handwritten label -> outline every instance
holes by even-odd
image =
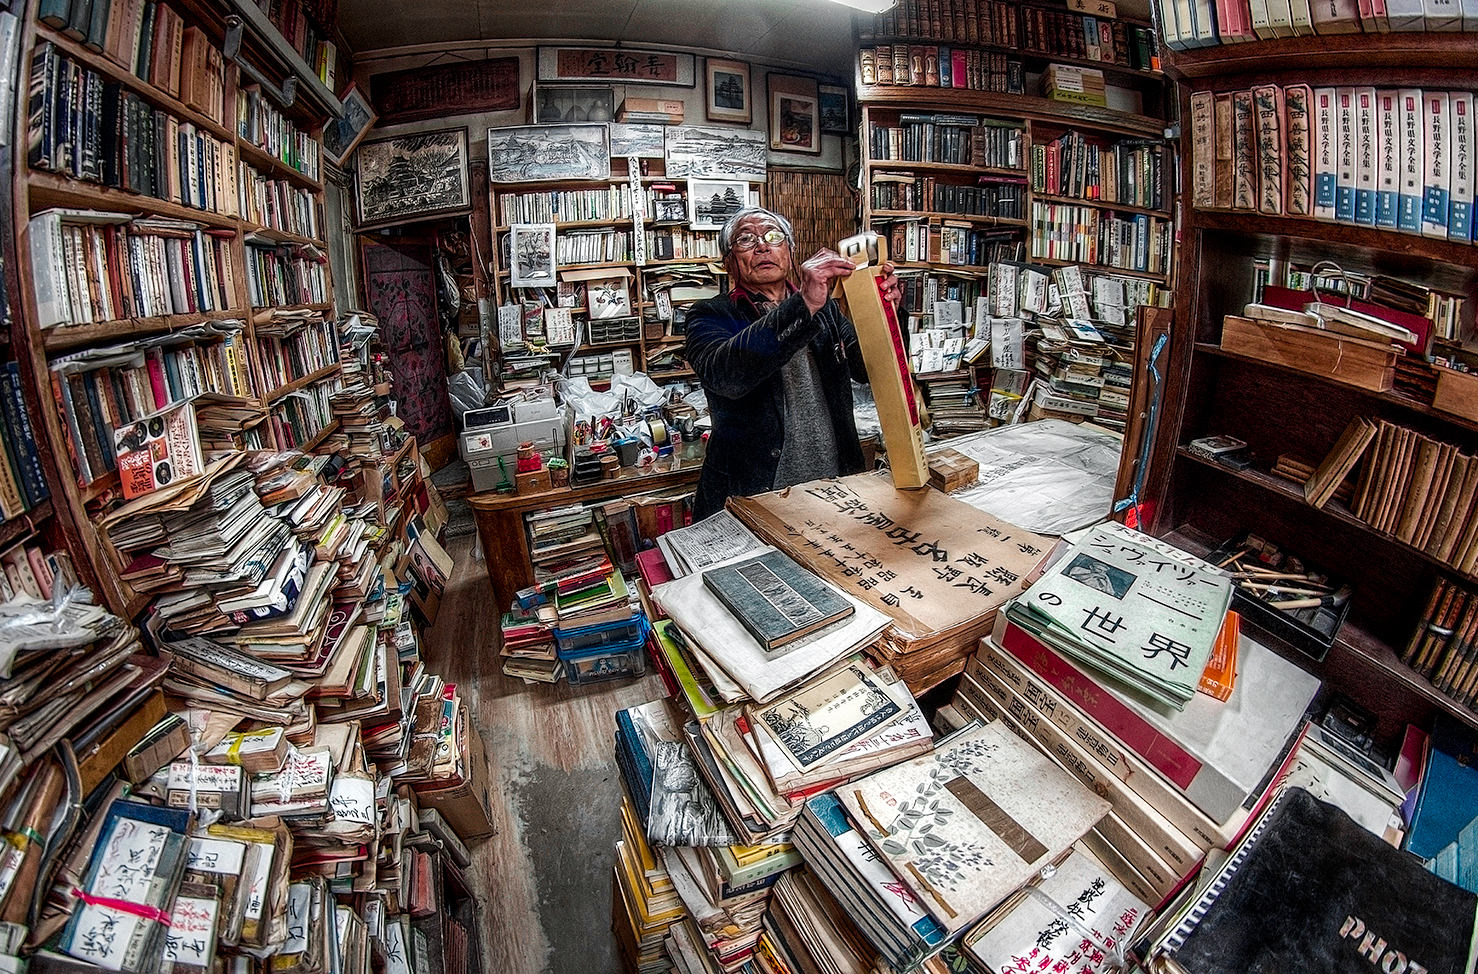
[[[1024,355],[1023,345],[1024,329],[1024,322],[1018,318],[991,318],[990,323],[990,333],[992,368],[1018,370],[1023,369]]]
[[[407,953],[403,930],[400,922],[392,922],[386,927],[383,942],[383,949],[386,974],[412,974]]]
[[[287,939],[281,952],[285,955],[301,954],[307,951],[309,942],[308,929],[311,903],[313,898],[312,883],[300,882],[289,885],[287,904]]]
[[[243,868],[247,846],[239,841],[196,837],[191,839],[187,850],[186,867],[189,871],[222,875],[239,876]]]
[[[373,826],[376,820],[375,807],[374,782],[367,778],[342,775],[334,780],[331,791],[330,806],[336,820]]]
[[[176,898],[170,913],[171,922],[164,946],[165,969],[177,964],[201,968],[209,967],[214,957],[217,916],[220,904],[213,898],[189,897],[181,895]]]

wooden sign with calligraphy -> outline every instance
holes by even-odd
[[[491,59],[430,66],[375,75],[370,80],[371,102],[380,115],[379,121],[382,125],[481,112],[518,109],[521,104],[519,62],[517,57],[500,57]]]
[[[998,608],[1025,588],[1024,582],[1051,549],[1052,540],[1017,528],[935,490],[897,490],[886,476],[869,473],[805,484],[782,491],[729,500],[730,510],[761,538],[848,593],[888,614],[895,625],[885,639],[901,657],[938,648],[943,655],[963,658],[988,630]]]
[[[694,87],[694,58],[692,54],[605,48],[540,48],[538,53],[537,76],[539,81],[606,81],[686,87]]]

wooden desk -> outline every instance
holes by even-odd
[[[498,614],[508,611],[518,590],[534,584],[533,564],[530,558],[523,516],[529,512],[579,503],[608,500],[627,495],[696,484],[701,469],[702,457],[685,460],[679,468],[598,481],[577,487],[564,487],[527,494],[476,493],[467,497],[476,521]]]

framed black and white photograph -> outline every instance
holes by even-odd
[[[598,123],[609,122],[614,117],[615,105],[615,94],[612,86],[536,86],[534,94],[534,122],[540,124],[567,123]]]
[[[689,178],[688,183],[689,223],[692,230],[720,230],[730,217],[748,204],[749,183],[742,180],[714,180]]]
[[[489,180],[495,183],[558,180],[603,180],[609,178],[610,168],[606,124],[557,124],[492,128],[488,130]]]
[[[556,246],[556,224],[513,224],[510,228],[509,263],[511,287],[549,287],[557,285]]]
[[[739,179],[758,182],[765,180],[767,151],[764,133],[755,130],[735,129],[712,125],[683,125],[666,128],[665,175],[672,179],[695,177]]]
[[[663,158],[664,152],[666,126],[654,123],[610,123],[609,128],[610,147],[609,151],[611,158]]]
[[[355,84],[351,86],[343,97],[344,114],[342,118],[332,119],[323,126],[322,143],[324,154],[330,162],[341,166],[377,120],[377,116],[372,106]]]
[[[706,62],[707,95],[705,103],[707,120],[748,124],[752,121],[752,103],[749,63],[736,61],[710,58]]]
[[[818,97],[818,87],[816,79],[772,74],[767,77],[769,96],[769,145],[772,150],[817,154],[821,152]]]
[[[356,172],[356,192],[360,228],[386,226],[469,211],[471,205],[468,172],[468,143],[466,129],[453,129],[366,142],[359,145]]]
[[[848,88],[840,86],[823,84],[818,86],[818,108],[821,133],[845,135],[851,132],[850,115],[850,93]]]

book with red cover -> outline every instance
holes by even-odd
[[[1416,334],[1418,338],[1415,343],[1396,342],[1408,351],[1418,355],[1424,355],[1431,336],[1432,324],[1428,318],[1414,313],[1393,309],[1377,303],[1351,298],[1347,303],[1342,295],[1324,295],[1325,299],[1405,328]],[[1287,310],[1301,311],[1306,305],[1322,299],[1309,290],[1299,290],[1270,284],[1265,287],[1261,303]]]
[[[1280,764],[1301,731],[1304,713],[1319,687],[1319,680],[1242,634],[1240,642],[1237,684],[1226,703],[1198,693],[1182,712],[1163,712],[1106,678],[1091,675],[1060,656],[1002,612],[997,617],[993,641],[1032,670],[1123,744],[1158,770],[1194,804],[1215,821],[1224,821],[1250,797],[1259,793],[1267,779]]]

